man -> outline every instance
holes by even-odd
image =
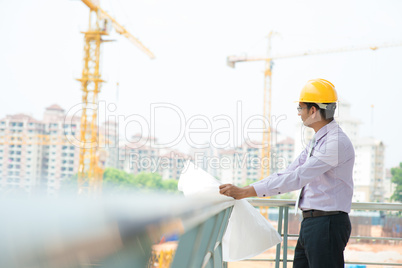
[[[351,234],[351,223],[348,215],[350,211],[353,192],[353,181],[352,177],[355,155],[352,143],[333,118],[336,107],[337,93],[333,84],[323,79],[314,79],[307,82],[300,94],[298,113],[304,125],[314,129],[315,133],[314,138],[299,156],[285,171],[274,174],[258,182],[242,188],[229,184],[220,185],[220,193],[238,199],[255,196],[264,197],[301,189],[301,193],[298,206],[302,210],[303,218],[298,241],[296,246],[293,267],[326,268],[334,267],[339,268],[344,266],[343,252]]]

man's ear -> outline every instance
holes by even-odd
[[[314,106],[311,107],[312,113],[312,118],[318,118],[318,109]]]

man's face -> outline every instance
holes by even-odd
[[[321,120],[321,118],[319,114],[319,112],[314,106],[309,109],[308,110],[308,106],[304,103],[300,102],[299,101],[298,114],[301,118],[302,121],[305,126],[311,126],[312,124]]]

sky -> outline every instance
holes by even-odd
[[[306,51],[367,47],[373,44],[402,43],[401,1],[254,1],[114,0],[105,0],[100,2],[104,10],[114,17],[155,54],[156,58],[151,60],[127,39],[112,31],[106,39],[115,40],[102,45],[102,75],[105,80],[99,100],[108,107],[102,118],[122,120],[121,133],[128,137],[138,132],[154,135],[163,143],[181,149],[192,144],[200,144],[211,141],[211,133],[231,125],[223,119],[232,119],[235,129],[244,127],[248,119],[260,116],[263,110],[263,62],[237,63],[235,70],[226,66],[226,56],[233,55],[265,56],[267,48],[267,34],[272,31],[276,33],[272,39],[272,55],[283,55]],[[80,78],[83,65],[83,31],[87,30],[89,9],[80,1],[23,0],[19,1],[0,0],[0,85],[3,96],[0,100],[0,116],[25,112],[41,120],[45,108],[56,103],[68,111],[81,103],[81,90],[76,78]],[[296,109],[298,96],[303,85],[311,78],[324,78],[334,83],[341,100],[351,103],[351,116],[361,121],[360,136],[371,136],[384,142],[386,149],[385,165],[390,168],[402,161],[402,124],[400,108],[402,96],[401,76],[402,68],[402,45],[397,47],[300,57],[274,61],[272,79],[272,114],[277,117],[286,118],[275,125],[283,134],[294,136],[296,123],[300,121]],[[234,145],[242,137],[220,134],[220,145]],[[210,122],[205,133],[190,133],[190,128],[207,128],[206,118]],[[258,127],[259,123],[255,120],[250,126]]]

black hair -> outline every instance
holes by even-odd
[[[336,103],[323,103],[327,105],[326,109],[322,109],[315,103],[304,103],[308,106],[307,107],[309,111],[313,106],[317,108],[316,109],[320,111],[320,113],[321,117],[328,121],[332,121],[334,118],[335,111],[336,107]]]

